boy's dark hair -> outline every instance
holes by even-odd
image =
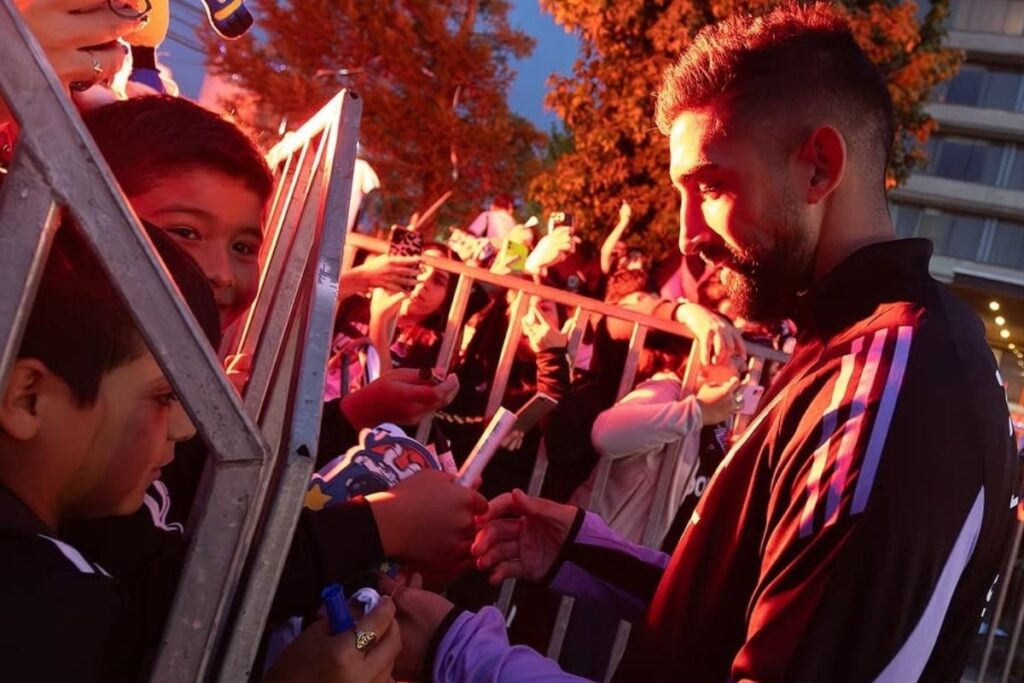
[[[144,348],[142,338],[129,311],[116,292],[103,268],[77,227],[66,218],[55,236],[20,346],[18,358],[36,358],[67,383],[76,399],[83,405],[91,405],[96,399],[102,377],[112,370],[137,358]],[[214,348],[220,344],[219,315],[210,285],[197,264],[159,229],[147,225],[147,232],[182,295]]]
[[[234,124],[215,113],[184,99],[164,96],[150,96],[115,102],[85,113],[82,118],[128,197],[139,195],[149,189],[157,179],[173,171],[192,168],[210,168],[241,180],[265,202],[269,199],[273,185],[272,175],[262,155],[247,135]]]
[[[725,103],[727,115],[746,125],[773,115],[798,125],[810,115],[838,122],[847,135],[857,134],[857,143],[887,160],[894,140],[893,104],[883,77],[858,45],[845,19],[825,3],[805,5],[790,2],[754,19],[740,12],[700,30],[675,65],[666,70],[657,103],[656,124],[665,135],[682,112]]]

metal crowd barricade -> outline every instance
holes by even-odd
[[[982,647],[977,667],[970,665],[961,680],[965,682],[993,682],[1004,683],[1021,680],[1021,668],[1017,662],[1021,636],[1024,625],[1024,562],[1020,556],[1021,542],[1024,535],[1024,521],[1018,518],[1005,560],[1001,566],[995,587],[995,601],[990,603],[985,611],[983,622],[984,628],[980,634],[976,646]],[[997,644],[997,639],[1004,641]]]
[[[361,106],[358,96],[344,90],[296,132],[290,134],[268,153],[268,162],[275,174],[276,186],[268,224],[272,232],[260,288],[239,340],[237,352],[253,356],[251,372],[245,393],[245,405],[250,414],[259,416],[260,425],[271,444],[280,444],[274,463],[263,472],[262,487],[271,491],[227,641],[218,679],[228,682],[247,680],[261,641],[272,598],[281,575],[315,461],[323,405],[322,398],[337,301],[341,259],[348,220]]]
[[[0,95],[22,126],[0,200],[0,286],[4,294],[0,308],[0,376],[5,375],[14,357],[55,229],[58,210],[64,208],[72,215],[134,317],[145,340],[211,450],[181,583],[187,590],[179,591],[155,671],[159,680],[198,680],[207,669],[213,644],[223,626],[234,595],[238,573],[246,557],[261,468],[271,455],[270,447],[246,412],[191,314],[179,296],[75,110],[41,50],[9,0],[0,0]]]
[[[689,330],[682,325],[512,276],[496,274],[449,259],[425,255],[422,262],[459,278],[435,369],[441,372],[449,371],[463,329],[467,303],[474,282],[484,283],[517,292],[510,306],[509,323],[485,409],[485,421],[499,408],[507,386],[507,380],[521,333],[520,321],[531,295],[561,305],[572,311],[577,323],[569,342],[570,357],[576,356],[587,322],[603,315],[632,323],[625,367],[618,386],[617,401],[633,389],[640,354],[649,331],[654,330],[692,339]],[[682,480],[685,490],[692,483],[698,465],[696,451],[680,457],[682,440],[665,447],[652,509],[643,540],[648,547],[658,547],[666,530],[658,522],[663,519],[671,481]],[[571,618],[573,599],[565,596],[561,603],[546,655],[557,660]],[[767,361],[784,363],[788,358],[787,354],[756,344],[747,344],[753,380],[758,382]],[[347,240],[345,263],[352,264],[356,248],[375,253],[387,253],[387,241],[351,233]],[[602,457],[596,466],[595,483],[589,507],[593,507],[604,495],[611,467],[611,461]],[[528,491],[531,496],[540,494],[547,468],[547,454],[542,440]],[[689,390],[694,389],[700,367],[698,343],[693,343],[683,383]],[[625,648],[630,629],[624,621],[620,626],[606,678],[610,678]],[[508,615],[515,583],[509,579],[502,587],[497,607]],[[418,427],[417,438],[423,441],[430,432],[429,418]],[[737,428],[747,426],[744,420]]]
[[[211,451],[189,525],[189,550],[151,678],[162,681],[247,680],[288,544],[300,509],[319,433],[323,376],[329,350],[362,104],[353,94],[341,92],[296,135],[285,140],[270,153],[270,164],[278,170],[273,209],[271,254],[254,311],[244,331],[242,348],[253,355],[253,377],[243,405],[177,291],[46,59],[9,0],[0,0],[0,95],[21,125],[14,158],[0,193],[0,378],[4,378],[15,356],[62,208],[72,215],[134,317],[141,333]]]

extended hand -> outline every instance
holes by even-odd
[[[386,555],[401,562],[404,567],[427,575],[432,583],[443,583],[454,578],[472,566],[470,551],[476,529],[474,519],[488,510],[487,500],[474,490],[458,485],[451,474],[431,470],[421,472],[400,482],[388,491],[367,496],[377,524]]]
[[[451,374],[440,384],[434,384],[433,380],[421,378],[419,370],[410,368],[400,368],[385,372],[376,380],[345,396],[340,403],[341,410],[355,428],[374,427],[386,421],[402,425],[416,424],[453,400],[460,388],[457,375]]]
[[[577,513],[577,508],[541,499],[531,498],[517,489],[509,493],[505,493],[491,501],[487,513],[478,520],[480,527],[472,549],[478,569],[490,572],[490,584],[497,585],[507,578],[520,578],[536,582],[541,581],[550,570],[566,541]]]

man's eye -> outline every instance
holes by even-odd
[[[160,394],[155,397],[158,403],[165,406],[169,406],[178,400],[176,394],[172,392],[167,392],[169,393]]]
[[[171,226],[164,229],[167,232],[175,236],[185,240],[193,241],[201,239],[198,233],[195,229],[185,226]]]
[[[698,186],[699,191],[702,195],[709,196],[718,196],[721,192],[721,187],[719,183],[715,182],[701,182]]]

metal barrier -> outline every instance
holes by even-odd
[[[466,307],[473,284],[479,282],[517,292],[509,308],[509,323],[486,405],[484,418],[489,419],[500,405],[521,333],[520,321],[532,296],[564,306],[571,310],[577,323],[569,343],[570,358],[574,357],[588,322],[602,315],[632,323],[625,367],[620,379],[616,401],[633,389],[640,354],[649,331],[654,330],[692,339],[692,335],[685,326],[513,276],[493,274],[489,271],[444,258],[424,254],[422,263],[459,277],[435,369],[441,372],[448,372],[463,329]],[[669,500],[669,484],[681,477],[685,488],[691,484],[697,468],[697,451],[691,451],[682,457],[682,440],[665,446],[650,516],[642,542],[649,547],[659,547],[665,531],[660,524]],[[573,598],[562,599],[546,655],[558,659],[572,612]],[[787,354],[756,344],[747,344],[748,353],[751,357],[750,371],[753,381],[759,381],[766,361],[787,362]],[[382,240],[352,233],[348,238],[344,262],[350,266],[358,249],[374,253],[386,253],[389,244]],[[588,507],[592,508],[603,498],[611,468],[611,460],[602,457],[596,466],[595,483]],[[528,493],[535,496],[540,494],[547,468],[547,454],[542,440],[538,453]],[[699,344],[694,342],[682,385],[690,392],[695,388],[700,366]],[[610,678],[625,648],[630,625],[621,622],[606,678]],[[497,606],[507,615],[510,607],[514,589],[514,580],[508,580],[503,584]],[[422,442],[430,432],[430,418],[419,426],[416,437]],[[737,429],[745,428],[747,419],[736,424]]]
[[[289,540],[298,515],[319,432],[323,375],[328,355],[352,179],[361,102],[353,95],[341,92],[293,139],[286,139],[270,154],[271,165],[279,170],[272,215],[274,230],[269,262],[256,306],[243,335],[243,349],[253,354],[253,377],[243,405],[168,275],[46,59],[10,0],[0,0],[0,95],[21,126],[15,153],[0,196],[0,355],[0,381],[13,363],[62,208],[71,214],[133,316],[145,340],[211,451],[190,522],[188,554],[151,677],[160,681],[206,681],[218,668],[221,680],[246,680],[284,558],[279,548]],[[278,484],[273,496],[267,495],[272,478]],[[259,529],[259,540],[254,554],[251,546]]]
[[[271,444],[280,444],[274,464],[265,469],[261,483],[264,491],[273,485],[228,640],[218,679],[229,682],[247,680],[260,644],[274,592],[281,575],[315,461],[323,404],[324,375],[331,344],[343,248],[350,204],[361,104],[356,95],[343,90],[297,132],[291,134],[269,152],[268,161],[275,174],[276,186],[268,224],[273,230],[256,302],[252,306],[238,344],[237,352],[253,356],[250,378],[245,390],[245,405],[250,414],[259,416],[260,425]]]
[[[1024,619],[1024,564],[1020,555],[1021,543],[1024,532],[1024,521],[1018,520],[1015,526],[1013,537],[996,582],[995,591],[996,599],[986,609],[983,621],[983,628],[978,640],[981,650],[976,667],[971,661],[961,680],[965,682],[993,682],[1004,683],[1021,681],[1021,666],[1016,665]],[[1005,641],[997,645],[997,638]]]

